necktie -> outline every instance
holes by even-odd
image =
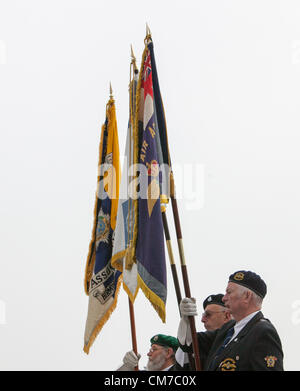
[[[233,327],[229,329],[222,344],[218,349],[216,352],[214,359],[211,362],[208,369],[211,370],[215,363],[218,357],[224,349],[231,339],[234,333],[234,327]]]

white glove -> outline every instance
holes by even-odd
[[[179,347],[176,352],[175,357],[177,363],[182,367],[186,364],[189,363],[189,358],[187,353],[183,352],[181,348]]]
[[[140,358],[142,356],[139,354],[135,355],[134,351],[130,351],[126,353],[123,359],[124,364],[129,366],[133,367],[133,368],[137,366]]]
[[[130,351],[126,353],[123,359],[123,361],[124,365],[117,369],[117,371],[130,371],[134,370],[135,367],[138,366],[138,363],[141,356],[140,354],[135,355],[134,351]]]
[[[182,317],[192,316],[196,316],[198,315],[196,303],[196,299],[194,298],[183,298],[180,303],[180,310]]]
[[[198,314],[197,309],[196,302],[195,298],[183,298],[180,303],[180,311],[182,316],[180,321],[177,335],[179,342],[183,345],[188,345],[188,346],[192,343],[192,339],[190,326],[188,316],[197,316]]]

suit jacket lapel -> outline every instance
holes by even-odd
[[[208,355],[206,362],[207,363],[206,366],[208,368],[212,360],[214,359],[215,355],[215,354],[218,349],[222,344],[224,340],[229,329],[235,325],[235,321],[233,320],[231,320],[223,325],[219,330],[219,331]]]
[[[225,357],[230,356],[230,353],[237,342],[245,336],[256,322],[263,318],[263,315],[261,311],[260,311],[248,322],[238,334],[224,349],[221,353],[218,360],[217,359],[218,364],[213,367],[214,371],[224,359]]]
[[[259,321],[259,320],[263,318],[263,315],[261,311],[259,311],[243,328],[234,339],[234,340],[230,342],[233,342],[237,337],[237,341],[238,340],[244,337],[249,331],[255,323]]]

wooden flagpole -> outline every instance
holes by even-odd
[[[175,195],[175,187],[174,183],[173,172],[171,172],[170,177],[170,195],[172,206],[174,220],[177,239],[180,258],[183,281],[184,286],[185,294],[187,298],[191,298],[190,286],[189,285],[188,275],[186,263],[183,246],[181,227],[176,198]],[[193,316],[190,316],[189,319],[192,337],[192,343],[194,354],[196,368],[197,372],[202,370],[201,364],[197,337],[195,324],[195,320]]]
[[[178,309],[180,304],[182,298],[181,293],[178,277],[176,266],[174,259],[173,250],[172,248],[170,235],[169,230],[166,213],[166,206],[162,204],[161,207],[162,217],[165,236],[166,242],[169,258],[172,275],[175,288],[176,296],[178,305]]]
[[[173,251],[171,241],[167,219],[166,213],[166,209],[165,205],[161,205],[162,216],[163,224],[168,252],[173,280],[175,289],[179,312],[181,317],[180,308],[180,303],[182,298],[181,293],[178,277],[176,265],[174,259]],[[193,359],[192,353],[188,353],[190,365],[192,370],[195,370],[194,357]]]
[[[128,296],[129,308],[130,320],[131,328],[132,346],[134,352],[137,356],[138,350],[137,352],[137,347],[136,330],[135,323],[134,308],[133,304]],[[134,371],[138,371],[139,370],[138,366],[136,366]]]
[[[128,295],[129,310],[130,318],[131,331],[132,345],[132,349],[137,356],[138,352],[137,347],[136,328],[135,323],[134,306],[129,297]],[[131,46],[131,54],[130,75],[130,84],[132,81],[132,77],[131,70],[133,66],[134,73],[137,69],[136,62],[136,59],[134,55],[132,45]],[[135,371],[139,371],[138,364],[134,369]],[[131,153],[129,153],[129,160],[131,156]],[[129,89],[130,91],[130,86]],[[130,100],[131,102],[131,97]]]

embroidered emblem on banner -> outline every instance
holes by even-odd
[[[101,270],[96,274],[95,274],[91,280],[90,291],[95,298],[103,304],[114,294],[114,278],[113,280],[114,271],[109,264],[106,267]]]
[[[102,209],[99,211],[97,224],[96,239],[96,249],[100,243],[100,242],[109,243],[109,239],[110,225],[110,217],[108,214],[104,214]]]
[[[219,367],[221,367],[221,370],[224,371],[235,371],[236,369],[236,361],[234,359],[230,358],[226,358],[220,363]]]
[[[151,182],[148,187],[147,201],[148,207],[148,212],[150,218],[155,204],[160,196],[160,187],[158,182],[159,170],[159,165],[157,161],[156,160],[152,160],[150,164],[146,162],[146,164],[148,171],[148,176],[150,176],[153,178]]]
[[[104,189],[110,199],[114,198],[115,196],[113,192],[115,187],[115,184],[113,183],[113,179],[115,176],[114,170],[112,162],[113,162],[113,155],[114,154],[110,153],[105,157],[105,161],[103,165],[103,183]]]
[[[266,362],[267,367],[272,368],[275,366],[277,359],[277,357],[273,356],[266,356],[264,359]]]

